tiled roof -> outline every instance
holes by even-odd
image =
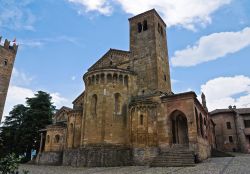
[[[210,112],[210,115],[213,115],[221,113],[228,113],[233,112],[231,113],[236,112],[238,112],[240,114],[250,114],[250,108],[240,108],[236,109],[217,109]]]

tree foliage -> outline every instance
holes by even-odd
[[[4,158],[0,158],[0,171],[2,174],[6,174],[15,173],[15,172],[18,168],[18,162],[21,160],[14,155],[16,154],[10,154],[5,157]]]
[[[52,115],[54,114],[55,108],[52,102],[52,97],[47,93],[42,91],[38,91],[32,98],[26,98],[26,106],[20,104],[15,106],[6,118],[3,125],[0,129],[0,156],[4,156],[8,154],[13,153],[17,155],[17,156],[21,156],[25,155],[26,159],[30,159],[31,154],[31,150],[35,150],[38,151],[40,143],[40,135],[39,130],[44,129],[47,125],[52,123]]]

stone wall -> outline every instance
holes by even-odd
[[[131,149],[127,147],[117,146],[104,146],[100,145],[102,146],[97,146],[87,147],[76,149],[68,149],[64,151],[63,158],[63,165],[67,165],[81,167],[102,167],[123,166],[127,166],[132,165],[132,156]]]
[[[17,50],[18,47],[14,44],[13,46],[10,46],[10,42],[7,40],[5,40],[4,45],[3,47],[1,44],[0,44],[0,123],[1,121],[1,120],[4,108],[6,98],[8,90],[10,80],[13,68]],[[0,37],[0,43],[1,43],[1,38],[3,37]]]
[[[129,140],[128,133],[128,101],[131,94],[134,88],[134,75],[130,71],[126,70],[111,69],[107,69],[102,71],[96,71],[90,72],[84,75],[86,90],[85,88],[84,109],[84,118],[82,132],[82,145],[91,144],[100,144],[104,143],[111,144],[120,144],[127,145]]]
[[[151,161],[152,163],[153,158],[157,156],[159,153],[159,148],[157,147],[148,147],[144,148],[133,148],[133,159],[134,165],[148,165]]]
[[[47,127],[46,137],[45,146],[45,152],[58,151],[58,152],[63,150],[63,147],[65,143],[65,138],[66,128],[64,127],[59,126],[55,125],[51,125]]]
[[[198,154],[199,160],[204,160],[210,157],[211,155],[211,146],[207,140],[199,137],[197,139],[197,144],[198,148],[197,148],[195,153]]]
[[[61,165],[62,163],[62,156],[63,158],[62,152],[45,152],[38,154],[37,159],[37,164],[42,165]]]
[[[70,148],[76,148],[80,147],[81,133],[81,127],[82,115],[82,111],[80,110],[73,110],[69,112],[67,127],[67,139],[65,147]]]

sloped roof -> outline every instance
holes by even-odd
[[[236,109],[239,114],[250,114],[250,108],[238,108],[240,109]]]
[[[119,54],[127,57],[131,54],[130,53],[129,51],[120,50],[116,49],[112,49],[112,48],[108,50],[101,58],[88,69],[88,71],[91,71],[92,70],[100,64],[101,64],[103,60],[107,58],[108,56],[114,54],[112,55],[117,54]]]
[[[216,109],[212,111],[211,110],[210,115],[213,115],[221,113],[228,113],[232,112],[232,113],[235,111],[228,109]]]
[[[239,108],[237,109],[216,109],[210,112],[210,115],[213,115],[221,113],[233,113],[238,112],[240,114],[250,114],[250,108]]]
[[[76,100],[78,100],[84,95],[85,91],[84,91],[71,103],[75,104],[74,103],[78,101]]]

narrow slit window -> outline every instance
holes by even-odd
[[[143,23],[143,31],[146,31],[148,28],[147,20],[144,20]]]
[[[144,119],[142,114],[141,116],[140,114],[140,125],[143,125],[143,119]]]
[[[233,143],[233,137],[231,136],[229,136],[229,142],[232,143]]]
[[[8,60],[6,58],[3,63],[5,67],[6,66],[8,65]]]
[[[142,24],[140,23],[138,23],[138,32],[141,33],[142,29]]]
[[[226,122],[227,129],[231,129],[231,123],[230,122]]]

